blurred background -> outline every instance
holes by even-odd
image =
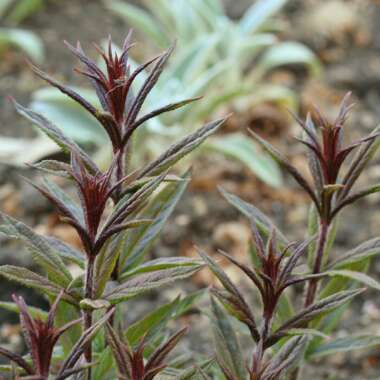
[[[80,66],[62,41],[75,44],[78,39],[88,55],[95,58],[94,42],[103,47],[110,34],[116,44],[121,45],[130,28],[134,29],[135,46],[130,54],[136,66],[176,42],[176,49],[163,76],[148,100],[147,109],[189,97],[204,95],[202,100],[148,124],[141,130],[135,145],[135,167],[156,156],[173,142],[215,117],[232,114],[218,135],[213,138],[179,170],[191,165],[194,171],[191,184],[150,256],[194,255],[194,242],[211,252],[221,248],[244,260],[250,236],[249,225],[219,194],[216,186],[221,186],[258,206],[275,220],[292,238],[302,238],[305,230],[308,202],[303,192],[248,137],[246,129],[251,128],[284,152],[295,165],[307,175],[306,163],[302,148],[292,137],[300,133],[288,110],[304,117],[313,103],[333,119],[343,95],[349,90],[356,105],[348,123],[347,139],[354,139],[367,133],[380,123],[380,0],[280,0],[272,1],[228,0],[219,1],[149,0],[136,1],[116,0],[0,0],[0,209],[35,227],[38,232],[62,238],[74,245],[80,244],[73,230],[59,221],[56,213],[45,199],[21,179],[21,175],[35,180],[39,175],[25,165],[47,157],[61,158],[57,148],[36,132],[32,125],[18,116],[7,98],[9,96],[45,115],[92,153],[101,166],[109,163],[109,151],[103,132],[92,119],[68,99],[35,77],[27,64],[27,59],[60,81],[71,85],[95,102],[91,88],[72,68]],[[347,210],[339,226],[336,255],[380,233],[380,199],[376,195]],[[326,367],[317,362],[311,370],[315,379],[368,379],[380,373],[380,350],[338,355],[325,359]],[[346,314],[342,335],[354,331],[380,334],[380,297],[369,290]],[[33,265],[27,252],[20,246],[1,236],[0,263]],[[16,315],[2,311],[0,315],[0,343],[19,345]],[[31,304],[44,304],[38,296],[1,279],[0,300],[8,301],[12,292],[26,294]],[[202,271],[188,284],[183,285],[185,291],[207,286],[214,278],[206,271]],[[363,183],[377,183],[380,176],[380,157],[364,174]],[[208,327],[206,319],[195,326],[187,344],[204,348],[199,332]],[[176,294],[179,289],[167,289],[160,295],[152,294],[150,301],[157,302]],[[141,302],[133,308],[132,320],[149,307]],[[380,260],[373,261],[370,272],[380,278]],[[189,317],[190,323],[198,320],[195,312]]]

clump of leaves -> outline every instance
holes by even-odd
[[[344,146],[344,125],[352,106],[347,93],[342,102],[338,116],[332,123],[316,109],[314,118],[309,113],[305,121],[297,119],[304,132],[304,137],[298,140],[308,148],[309,166],[313,180],[312,184],[278,151],[255,133],[250,131],[255,140],[282,166],[309,195],[311,202],[309,236],[302,242],[290,242],[274,223],[254,206],[222,189],[222,194],[229,202],[250,219],[252,228],[252,242],[250,250],[251,266],[240,262],[221,250],[220,253],[243,272],[251,282],[254,293],[250,299],[259,296],[262,305],[260,314],[256,305],[252,306],[240,289],[231,281],[220,265],[201,251],[201,256],[223,286],[223,289],[211,288],[214,332],[219,367],[227,379],[248,379],[262,380],[286,378],[292,380],[299,378],[303,362],[335,352],[376,346],[380,346],[380,336],[355,335],[345,338],[328,338],[337,327],[344,311],[353,298],[364,291],[358,284],[380,290],[380,283],[366,274],[370,257],[380,254],[379,237],[363,243],[338,258],[331,257],[336,231],[336,220],[345,207],[368,195],[379,191],[379,184],[354,192],[353,187],[380,145],[378,127],[366,137]],[[241,348],[233,324],[234,319],[245,325],[253,342],[253,348],[248,358]],[[287,289],[296,286],[304,286],[303,306],[299,309],[300,300],[292,300]],[[356,155],[348,162],[348,156],[355,151]],[[308,269],[301,268],[307,261]]]
[[[79,203],[54,182],[46,178],[39,184],[32,184],[55,206],[63,220],[75,229],[82,243],[83,253],[60,240],[39,235],[23,223],[3,214],[1,232],[24,241],[43,274],[39,274],[25,268],[9,265],[0,266],[0,275],[40,291],[51,300],[57,297],[47,317],[47,322],[31,318],[23,301],[15,298],[19,307],[33,366],[26,359],[1,349],[0,353],[12,360],[16,366],[16,371],[26,378],[47,379],[54,375],[56,379],[75,378],[75,373],[85,368],[87,379],[117,378],[122,379],[151,379],[169,365],[165,359],[183,334],[183,330],[164,341],[160,332],[168,321],[185,310],[197,297],[176,301],[160,308],[125,330],[120,322],[123,318],[121,303],[148,291],[190,276],[202,267],[200,260],[175,257],[144,261],[146,255],[189,182],[189,172],[180,177],[167,174],[174,164],[198,146],[223,123],[223,119],[213,121],[173,145],[156,159],[143,167],[132,171],[128,163],[132,154],[131,141],[136,130],[153,117],[184,106],[195,99],[184,100],[160,107],[147,114],[141,114],[143,103],[158,80],[172,51],[173,47],[132,71],[128,55],[132,46],[130,33],[124,43],[121,53],[116,53],[110,38],[107,52],[95,46],[106,65],[105,72],[83,52],[79,42],[76,47],[66,44],[83,65],[78,71],[90,80],[99,99],[100,109],[72,89],[60,83],[33,65],[34,73],[82,106],[104,129],[112,145],[113,159],[108,168],[102,171],[85,151],[43,116],[14,102],[17,111],[27,118],[69,155],[69,163],[48,160],[40,162],[34,166],[44,173],[64,177],[76,187]],[[132,85],[138,76],[149,67],[150,71],[137,93],[132,93]],[[106,338],[98,333],[104,322],[108,323]],[[74,276],[70,269],[74,265],[82,269],[80,276]],[[95,362],[101,362],[100,368],[92,368]],[[73,327],[60,339],[61,335],[71,326]],[[114,370],[113,359],[117,365],[118,373]],[[72,326],[81,320],[81,326]],[[10,303],[2,307],[13,308]],[[116,335],[114,328],[122,331]],[[57,365],[51,366],[53,360]]]

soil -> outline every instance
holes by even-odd
[[[324,72],[319,78],[309,78],[299,68],[273,73],[268,80],[289,82],[300,93],[300,113],[304,112],[313,102],[333,117],[343,94],[350,90],[357,105],[348,124],[351,139],[367,133],[380,122],[380,2],[367,0],[302,0],[290,0],[281,15],[283,30],[281,38],[289,38],[304,42],[316,52],[324,64]],[[306,195],[285,175],[286,187],[274,189],[261,183],[247,170],[218,156],[195,161],[193,169],[193,181],[152,252],[152,257],[163,255],[194,255],[194,243],[211,252],[221,248],[243,258],[249,235],[249,229],[246,220],[227,204],[217,190],[218,185],[261,207],[293,240],[304,236],[308,205]],[[37,33],[45,43],[46,59],[42,67],[55,77],[74,84],[81,83],[71,69],[77,62],[61,42],[80,40],[83,46],[91,50],[90,44],[112,34],[114,41],[122,41],[128,29],[123,22],[105,10],[100,1],[94,0],[47,1],[46,8],[23,23],[23,27]],[[2,164],[0,168],[0,209],[17,217],[45,233],[52,233],[76,244],[75,237],[70,229],[59,223],[55,213],[43,198],[20,179],[20,174],[35,179],[35,173],[26,168],[18,169]],[[11,50],[0,61],[0,135],[19,137],[31,137],[34,133],[29,124],[17,116],[5,96],[10,95],[27,105],[31,92],[44,84],[32,76],[19,52]],[[291,122],[266,105],[235,116],[228,127],[244,129],[247,124],[259,131],[288,156],[301,170],[305,169],[302,149],[291,137],[299,132]],[[303,378],[344,380],[380,379],[380,350],[373,349],[351,354],[334,355],[309,367]],[[339,227],[335,254],[339,254],[365,240],[379,235],[380,209],[380,198],[375,195],[346,210]],[[380,334],[380,296],[369,290],[346,314],[340,335],[363,334]],[[208,350],[205,333],[208,329],[208,320],[197,313],[188,317],[194,328],[185,344],[192,349]],[[32,265],[28,253],[19,246],[1,237],[0,263]],[[44,300],[35,293],[1,279],[0,300],[10,300],[10,293],[26,294],[30,304],[44,305]],[[1,311],[0,340],[7,341],[10,327],[18,322],[13,314]],[[362,181],[361,185],[378,182],[380,175],[380,157],[375,159]],[[205,270],[189,284],[183,284],[184,292],[207,285],[213,279]],[[237,18],[251,1],[247,0],[226,1],[228,12]],[[177,288],[149,297],[150,306],[179,292]],[[132,319],[136,318],[140,312],[147,309],[147,301],[134,302]],[[380,259],[374,259],[369,270],[375,278],[380,279]]]

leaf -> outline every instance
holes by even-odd
[[[202,267],[199,265],[193,265],[191,266],[162,270],[160,270],[155,272],[142,274],[131,280],[125,282],[107,293],[103,298],[109,301],[113,304],[116,304],[140,294],[171,283],[174,281],[186,278],[197,272]]]
[[[58,127],[67,137],[80,144],[89,145],[93,145],[101,147],[108,143],[106,138],[106,134],[101,126],[92,115],[79,104],[65,94],[60,92],[57,88],[46,87],[38,90],[33,93],[33,98],[30,107],[32,110],[43,115]],[[98,101],[94,99],[94,93],[86,89],[75,87],[70,89],[78,93],[84,98],[94,104],[98,105]]]
[[[327,271],[323,273],[324,275],[333,276],[339,276],[346,277],[359,282],[370,287],[375,289],[380,290],[380,283],[371,277],[365,274],[365,273],[354,271],[344,269],[341,269],[337,270],[333,270]]]
[[[165,47],[171,42],[165,37],[165,33],[164,31],[154,18],[150,16],[147,12],[140,8],[124,2],[112,0],[114,1],[107,3],[107,7],[116,13],[120,16],[127,19],[128,23],[142,31],[158,44],[161,47]]]
[[[233,206],[237,209],[244,215],[252,220],[254,220],[260,229],[268,236],[271,230],[275,230],[277,239],[284,245],[289,244],[288,240],[282,232],[275,226],[271,220],[258,209],[253,205],[243,200],[237,196],[224,190],[223,188],[219,187],[219,190],[224,198]]]
[[[63,287],[67,287],[72,280],[72,276],[63,262],[58,252],[49,244],[48,240],[34,232],[33,230],[23,223],[5,214],[1,214],[2,218],[5,223],[5,225],[0,226],[0,231],[4,232],[8,237],[11,236],[21,240],[26,243],[36,262],[41,265],[43,269],[45,269],[49,276],[50,280]]]
[[[145,341],[149,341],[155,334],[163,328],[172,317],[180,302],[180,298],[178,297],[173,301],[161,306],[129,326],[126,332],[126,337],[128,341],[131,346],[135,346],[138,342],[140,338],[144,337]]]
[[[380,347],[380,336],[368,335],[361,335],[359,336],[349,336],[341,338],[337,338],[321,344],[311,353],[310,358],[313,359],[322,357],[328,355],[334,354],[338,352],[347,352],[356,350]]]
[[[243,380],[246,378],[245,371],[244,359],[241,348],[237,339],[236,335],[227,315],[212,297],[211,299],[211,305],[214,318],[212,322],[212,325],[218,360],[227,368],[231,371],[237,380]]]
[[[303,336],[299,337],[295,337],[289,340],[276,354],[270,361],[263,373],[263,378],[270,380],[274,380],[279,378],[280,374],[292,368],[298,360],[300,360],[303,353],[304,348],[307,342],[307,337]]]
[[[294,179],[308,194],[319,210],[319,203],[317,198],[312,188],[308,182],[290,162],[283,156],[281,152],[280,152],[263,139],[257,134],[251,130],[248,131],[256,141],[260,144],[262,148],[272,156],[274,160],[276,160]]]
[[[269,346],[273,344],[286,334],[286,331],[293,328],[299,328],[303,326],[308,322],[314,319],[319,316],[327,313],[350,301],[354,297],[362,293],[366,289],[357,289],[355,290],[349,290],[338,292],[315,303],[297,313],[297,314],[287,321],[274,332],[267,342],[266,342]]]
[[[246,11],[240,21],[239,25],[242,30],[245,34],[250,34],[254,33],[263,26],[263,24],[267,22],[270,17],[281,9],[287,0],[258,0]]]
[[[7,45],[12,45],[22,50],[32,59],[37,62],[41,62],[44,57],[44,49],[43,44],[41,40],[38,36],[33,33],[29,31],[17,28],[0,28],[0,53]]]
[[[361,244],[357,247],[351,250],[350,250],[330,264],[328,268],[334,268],[339,269],[354,263],[356,263],[380,254],[380,238],[374,238]]]
[[[289,336],[296,335],[308,335],[320,337],[324,339],[325,340],[329,340],[332,338],[331,337],[315,329],[305,328],[292,328],[287,331],[287,335],[291,335]]]
[[[41,291],[43,293],[55,296],[59,295],[62,289],[62,288],[43,277],[25,268],[9,265],[2,265],[0,268],[0,274],[9,280],[18,282],[28,287],[34,288]],[[70,295],[64,292],[62,299],[72,304],[76,305],[76,300]]]
[[[99,170],[96,165],[87,153],[86,153],[72,140],[64,135],[59,129],[43,116],[27,108],[22,106],[13,100],[14,105],[18,113],[23,116],[29,120],[34,124],[45,134],[52,140],[66,153],[76,152],[83,160],[86,164],[92,171],[96,172],[100,171]]]
[[[206,143],[205,147],[241,161],[244,164],[255,174],[266,183],[274,187],[279,187],[282,183],[282,175],[275,161],[264,154],[258,152],[254,143],[241,133],[234,133],[211,139]]]
[[[218,279],[226,290],[228,292],[222,292],[216,289],[212,289],[214,294],[225,305],[227,310],[239,320],[247,325],[254,340],[259,342],[260,336],[252,311],[239,290],[232,282],[228,276],[217,263],[206,254],[200,250],[197,251],[209,268]],[[227,257],[254,281],[257,286],[261,289],[261,286],[255,273],[228,256],[224,254]]]
[[[39,318],[43,320],[47,320],[48,313],[41,309],[34,307],[28,306],[27,309],[32,318]],[[18,306],[14,303],[12,302],[8,302],[0,301],[0,308],[19,314],[20,310]]]
[[[182,195],[186,188],[191,174],[188,172],[182,177],[184,181],[167,184],[149,203],[139,216],[143,218],[153,219],[152,223],[129,232],[125,244],[124,248],[121,253],[119,268],[120,268],[120,274],[129,269],[131,269],[136,265],[141,262],[148,250],[151,248]]]
[[[257,70],[268,71],[275,68],[286,65],[302,64],[308,66],[312,75],[318,75],[321,71],[321,65],[317,58],[311,50],[303,44],[295,42],[283,42],[273,46],[266,50],[259,62]]]
[[[146,176],[158,175],[172,166],[179,160],[199,146],[205,139],[218,130],[227,118],[221,118],[206,124],[193,133],[187,136],[173,145],[156,159],[145,167],[139,174],[139,178]]]
[[[103,315],[99,320],[92,324],[92,326],[85,330],[81,336],[76,342],[71,351],[67,356],[64,361],[58,373],[57,378],[63,374],[68,370],[74,367],[77,362],[84,351],[85,347],[92,341],[98,332],[114,313],[115,309],[113,308]]]
[[[119,280],[123,282],[127,279],[136,275],[143,273],[156,272],[154,271],[176,268],[189,266],[200,265],[202,264],[200,260],[193,259],[184,257],[170,257],[168,258],[160,258],[149,261],[134,268],[129,271],[125,272],[121,275]]]

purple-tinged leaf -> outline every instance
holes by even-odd
[[[309,195],[311,199],[319,210],[319,202],[312,188],[305,178],[296,170],[282,154],[253,131],[249,129],[249,132],[253,137],[263,148],[266,151],[284,168]]]
[[[289,244],[288,240],[282,232],[275,226],[271,220],[258,209],[254,206],[235,195],[226,191],[226,190],[220,187],[219,190],[224,198],[233,206],[238,210],[244,215],[249,218],[256,223],[261,231],[267,236],[271,230],[275,230],[276,232],[277,239],[280,240],[281,244],[285,246]]]
[[[33,368],[19,355],[12,352],[4,348],[0,348],[0,356],[3,356],[10,360],[16,364],[23,369],[27,374],[32,375],[35,373]]]
[[[86,153],[73,141],[67,137],[61,132],[59,128],[52,124],[51,122],[41,115],[29,109],[22,106],[13,100],[14,105],[18,113],[28,119],[32,122],[43,132],[51,139],[66,153],[70,153],[73,151],[77,152],[81,157],[89,168],[94,172],[98,172],[99,170],[97,166],[87,153]]]

